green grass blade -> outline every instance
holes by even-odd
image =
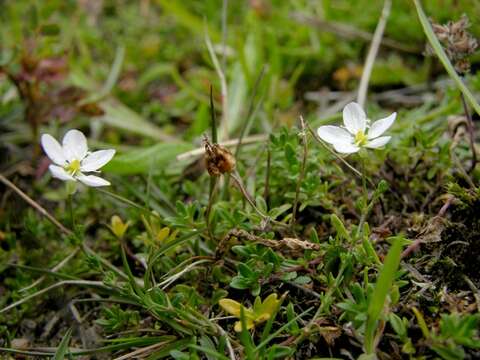
[[[459,75],[458,75],[443,49],[443,48],[435,34],[427,17],[421,5],[419,0],[413,0],[418,14],[418,16],[427,38],[434,51],[445,68],[445,69],[449,75],[454,81],[465,97],[478,114],[480,115],[480,105],[477,101],[474,96],[466,86],[463,82]]]
[[[246,355],[246,359],[251,360],[256,358],[255,355],[255,346],[251,336],[248,330],[247,331],[247,326],[245,312],[243,305],[240,308],[240,315],[241,327],[240,336],[241,342],[244,347],[245,355]]]
[[[131,133],[140,135],[157,140],[168,141],[176,141],[175,137],[165,134],[160,128],[141,116],[141,115],[131,109],[118,101],[107,99],[109,100],[102,101],[99,105],[105,113],[99,119],[104,123],[108,125]]]
[[[209,355],[217,359],[224,360],[229,360],[229,358],[222,354],[216,351],[203,346],[196,345],[192,344],[193,345],[189,345],[188,348],[197,350],[202,352],[207,355]]]
[[[69,349],[68,348],[72,332],[72,328],[69,328],[62,339],[57,349],[53,358],[53,360],[63,360]]]
[[[165,12],[166,13],[174,17],[178,22],[180,24],[187,28],[194,34],[199,34],[203,33],[204,29],[204,21],[194,13],[190,11],[187,2],[163,0],[157,0],[156,3],[160,4]],[[207,26],[207,30],[209,35],[214,41],[218,41],[221,37],[218,31],[216,31],[212,26]]]
[[[123,175],[142,174],[147,174],[151,168],[154,174],[158,172],[158,170],[164,168],[173,161],[175,161],[176,156],[193,148],[192,144],[180,142],[174,143],[166,142],[162,142],[149,147],[134,149],[130,151],[114,157],[107,165],[102,168],[102,171]]]
[[[255,353],[257,353],[279,334],[290,326],[292,323],[301,318],[312,310],[312,308],[308,308],[308,309],[297,316],[285,324],[276,331],[269,336],[258,345],[255,349]]]
[[[125,56],[125,47],[122,45],[117,48],[113,64],[110,71],[107,79],[101,91],[101,95],[105,96],[109,94],[118,80]]]
[[[365,333],[365,349],[368,354],[374,352],[374,336],[378,321],[381,315],[388,294],[395,277],[396,272],[400,262],[402,246],[402,241],[400,238],[396,238],[387,255],[383,266],[377,280],[368,309],[367,316],[368,315]]]

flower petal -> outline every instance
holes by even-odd
[[[365,146],[365,147],[372,148],[379,148],[383,146],[389,142],[391,138],[391,136],[381,136],[383,137],[379,137],[368,142]]]
[[[336,126],[326,125],[328,126],[322,126],[317,129],[317,133],[320,138],[328,143],[333,144],[338,142],[347,143],[352,143],[353,139],[352,135],[346,130],[343,128]]]
[[[348,131],[354,135],[356,135],[358,131],[365,131],[366,127],[367,120],[366,119],[366,115],[364,111],[359,104],[354,102],[350,102],[352,103],[347,104],[343,110],[343,118],[344,124]]]
[[[87,141],[84,135],[81,131],[74,129],[67,131],[64,137],[62,142],[64,151],[66,158],[70,161],[75,159],[81,161],[86,156],[88,148],[87,147]]]
[[[110,184],[111,183],[104,179],[97,176],[92,175],[88,175],[80,174],[76,176],[77,179],[83,183],[88,186],[94,187],[109,186]]]
[[[48,134],[43,134],[41,138],[41,144],[45,152],[50,159],[56,164],[62,166],[66,164],[66,158],[63,151],[62,147],[57,140]]]
[[[81,170],[87,172],[91,171],[95,171],[102,167],[112,159],[116,151],[112,149],[107,150],[102,150],[96,151],[86,156],[83,160],[81,164]]]
[[[72,176],[65,171],[62,167],[55,165],[53,165],[53,164],[49,166],[49,169],[52,174],[53,177],[61,180],[66,181],[70,180],[73,181],[77,181]]]
[[[370,140],[378,137],[381,135],[392,125],[396,118],[396,112],[392,113],[394,114],[388,115],[390,116],[378,120],[373,123],[370,128],[368,132],[368,139]]]
[[[337,142],[333,144],[335,150],[340,153],[349,154],[354,153],[359,151],[360,149],[359,147],[353,144]]]

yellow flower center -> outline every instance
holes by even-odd
[[[367,144],[368,140],[368,139],[364,132],[364,131],[359,130],[355,136],[355,140],[354,138],[355,145],[359,146],[363,146]]]
[[[75,159],[65,166],[65,170],[72,176],[79,172],[80,170],[81,165],[79,160]]]

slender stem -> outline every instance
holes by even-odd
[[[368,202],[368,197],[367,180],[366,173],[365,160],[360,154],[360,159],[362,175],[362,188],[364,201],[363,202],[363,207],[361,210],[361,216],[357,231],[357,235],[360,237],[363,233],[363,226],[365,222],[368,212],[368,207],[369,209]]]
[[[210,219],[210,215],[213,204],[215,200],[215,192],[218,182],[216,177],[210,176],[209,196],[207,208],[205,214],[205,221],[208,233],[212,241],[214,241],[214,237],[211,228]],[[213,88],[214,87],[210,86],[210,99],[211,131],[212,141],[214,144],[218,142],[217,126],[215,108],[213,98]]]
[[[213,233],[211,227],[210,218],[211,210],[213,206],[215,199],[215,194],[218,182],[217,178],[211,175],[210,179],[209,198],[207,208],[205,214],[205,220],[208,234],[213,242],[214,238]]]
[[[237,185],[243,195],[247,201],[252,207],[260,216],[264,221],[267,221],[281,227],[288,227],[287,225],[281,222],[271,219],[268,215],[263,213],[256,205],[253,199],[246,189],[245,188],[238,174],[230,173],[231,178],[232,178]]]
[[[213,86],[210,86],[210,105],[211,125],[211,131],[212,141],[214,144],[218,142],[217,125],[215,107],[213,97]]]
[[[271,208],[270,207],[270,184],[271,156],[271,152],[270,147],[271,146],[267,145],[267,162],[265,178],[264,197],[265,201],[267,205],[267,209]]]
[[[300,172],[298,176],[296,187],[295,198],[292,211],[291,226],[293,231],[294,224],[295,225],[297,209],[298,205],[301,186],[305,173],[306,164],[308,152],[308,146],[306,129],[304,120],[302,116],[300,116],[301,130],[302,141],[303,149],[302,164],[301,162]]]
[[[73,196],[72,194],[68,194],[67,203],[70,219],[70,224],[71,228],[75,231],[76,226],[74,213],[73,206]]]
[[[244,196],[245,198],[255,211],[257,211],[262,218],[266,218],[267,216],[257,208],[255,203],[253,199],[246,189],[245,188],[241,180],[237,175],[233,174],[231,174],[232,179],[233,179]]]

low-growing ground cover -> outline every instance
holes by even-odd
[[[0,351],[2,358],[159,359],[307,359],[322,358],[373,359],[430,358],[459,359],[480,357],[479,317],[480,297],[480,205],[477,130],[480,85],[478,45],[480,5],[475,1],[219,1],[65,1],[0,3]]]

